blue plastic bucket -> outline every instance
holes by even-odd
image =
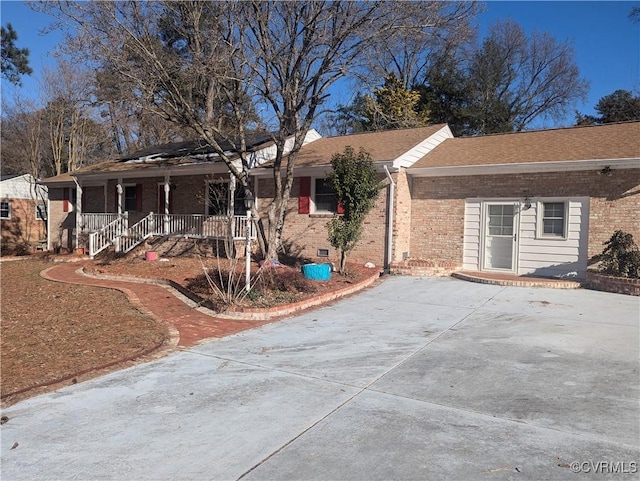
[[[319,264],[313,263],[311,264],[307,264],[302,266],[302,272],[303,276],[307,279],[314,280],[329,280],[331,275],[331,264]]]

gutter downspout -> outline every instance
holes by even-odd
[[[395,188],[395,183],[386,165],[384,165],[383,168],[390,182],[389,189],[389,198],[387,216],[387,249],[384,269],[386,273],[390,273],[390,265],[392,261],[393,244],[392,246],[393,238],[393,214],[394,210]]]

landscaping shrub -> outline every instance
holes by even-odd
[[[236,259],[231,259],[226,267],[218,265],[217,269],[208,269],[203,265],[203,273],[197,276],[185,279],[187,283],[187,289],[207,300],[206,305],[216,310],[223,310],[229,306],[240,306],[248,303],[256,307],[269,307],[280,304],[298,301],[302,294],[310,294],[318,291],[313,282],[304,278],[301,272],[287,267],[275,268],[270,267],[261,269],[252,275],[250,292],[245,291],[245,279],[243,270]]]
[[[600,258],[601,270],[607,274],[620,277],[640,278],[640,251],[634,241],[633,235],[617,229],[609,240],[602,243],[606,246]]]

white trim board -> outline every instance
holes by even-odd
[[[640,159],[636,158],[629,159],[606,159],[571,161],[547,162],[530,162],[503,164],[477,165],[434,167],[409,168],[407,172],[411,177],[434,177],[457,176],[511,174],[550,172],[584,171],[601,170],[606,167],[610,167],[614,175],[616,169],[627,169],[640,168]]]

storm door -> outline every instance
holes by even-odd
[[[517,221],[518,209],[516,203],[485,203],[485,220],[484,255],[483,268],[491,270],[501,270],[515,272],[515,249],[517,238]]]

